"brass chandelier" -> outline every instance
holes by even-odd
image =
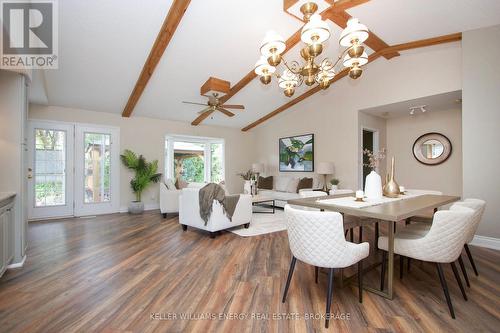
[[[337,72],[340,62],[345,67],[349,68],[349,76],[353,79],[359,78],[362,73],[362,66],[368,62],[368,57],[363,44],[369,34],[367,27],[359,22],[357,18],[352,18],[348,21],[347,26],[342,32],[339,39],[340,46],[345,48],[334,62],[326,57],[316,64],[317,57],[323,52],[323,43],[331,37],[331,31],[327,22],[322,20],[321,16],[315,13],[319,7],[313,2],[306,2],[300,9],[306,23],[301,32],[301,40],[305,45],[300,52],[303,61],[302,65],[297,61],[287,62],[282,55],[286,48],[285,40],[274,31],[268,31],[260,47],[261,56],[255,66],[254,72],[260,76],[260,81],[266,85],[270,83],[274,74],[278,80],[278,86],[284,90],[284,94],[288,97],[293,96],[296,88],[304,83],[309,87],[317,83],[321,89],[327,89]],[[281,63],[284,67],[281,74],[277,73],[277,68]]]

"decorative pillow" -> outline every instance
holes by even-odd
[[[175,183],[173,179],[170,178],[165,180],[165,184],[168,190],[175,190],[177,189]]]
[[[291,178],[288,183],[287,187],[286,192],[292,193],[296,193],[297,192],[297,188],[299,183],[299,179],[297,178]]]
[[[308,178],[307,177],[300,179],[300,180],[297,186],[296,192],[299,193],[299,190],[304,189],[312,189],[313,187],[313,178]]]
[[[273,176],[264,177],[260,176],[259,175],[258,183],[258,187],[259,189],[263,189],[272,190],[273,188]]]
[[[290,180],[290,178],[289,177],[279,176],[277,177],[276,178],[275,189],[278,191],[285,192],[287,191],[287,187]]]
[[[189,184],[189,183],[180,178],[178,178],[175,185],[176,185],[176,188],[179,189],[187,188]]]

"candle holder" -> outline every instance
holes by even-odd
[[[355,198],[355,201],[358,202],[364,202],[366,201],[362,198]]]

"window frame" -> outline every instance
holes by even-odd
[[[225,181],[225,140],[221,138],[204,137],[196,136],[177,135],[167,134],[164,141],[164,171],[165,179],[174,179],[174,169],[173,165],[174,159],[174,142],[182,142],[203,144],[205,145],[204,156],[204,183],[212,182],[211,176],[212,166],[211,144],[222,144],[222,181]]]

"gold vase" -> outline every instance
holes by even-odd
[[[394,198],[398,197],[400,192],[399,186],[394,179],[395,161],[394,157],[392,157],[391,164],[391,171],[388,180],[384,186],[383,188],[383,192],[384,196]]]

